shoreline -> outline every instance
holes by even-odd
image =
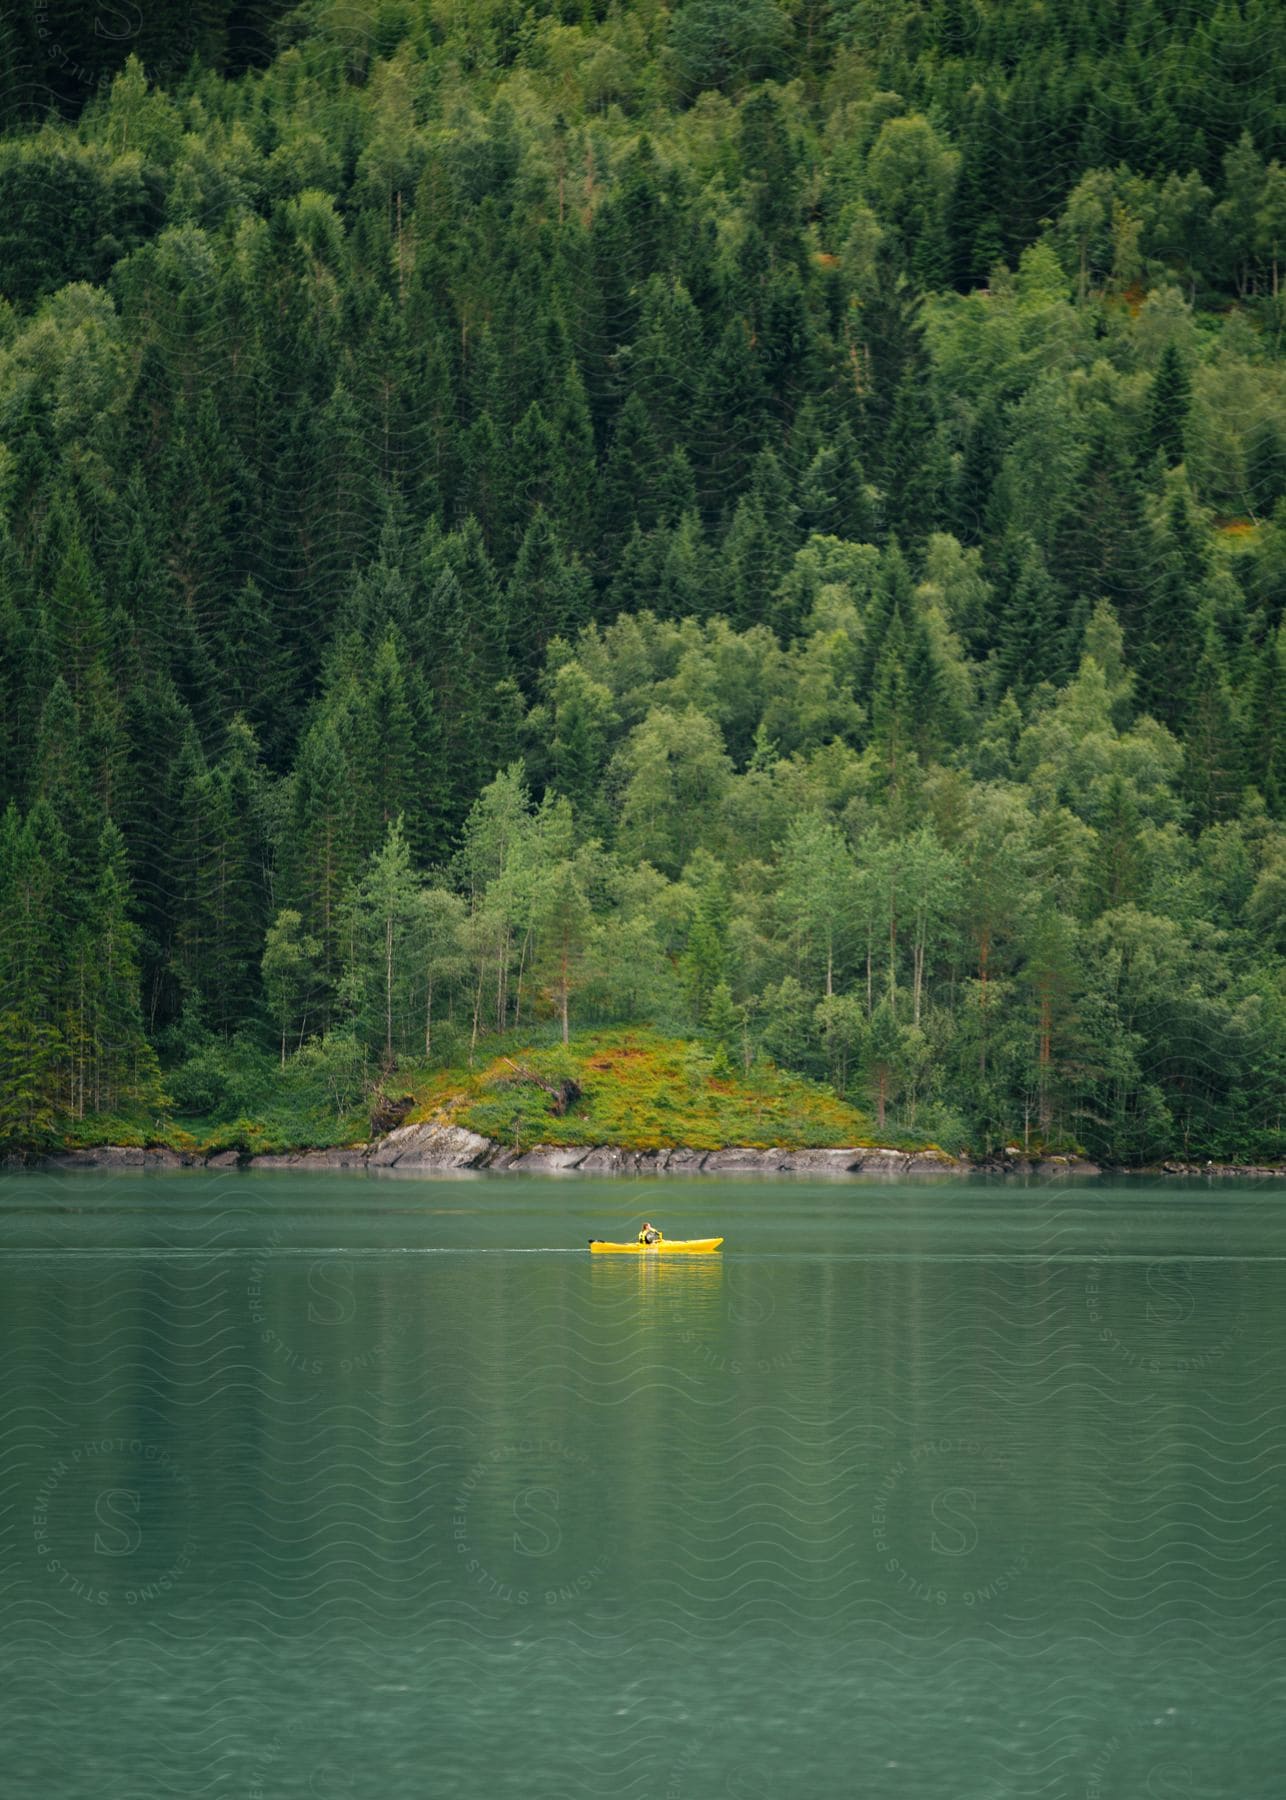
[[[1102,1175],[1284,1177],[1286,1166],[1164,1160],[1134,1167],[1110,1165],[1071,1155],[1030,1156],[1013,1146],[990,1158],[974,1160],[933,1149],[907,1152],[881,1146],[808,1148],[730,1146],[710,1151],[679,1147],[638,1150],[609,1145],[559,1146],[538,1144],[519,1152],[459,1126],[427,1123],[400,1127],[369,1143],[334,1148],[253,1154],[232,1149],[209,1153],[113,1145],[49,1152],[10,1161],[10,1166],[62,1169],[156,1170],[190,1168],[229,1170],[271,1169],[459,1173],[642,1175],[800,1174],[874,1178],[985,1174],[1035,1175],[1047,1178]]]

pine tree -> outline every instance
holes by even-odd
[[[1096,847],[1088,883],[1088,891],[1094,911],[1101,912],[1139,903],[1143,900],[1146,873],[1137,802],[1131,787],[1119,776],[1114,776],[1109,783],[1101,816],[1098,821]]]
[[[28,1000],[20,1007],[0,1011],[0,1149],[22,1151],[43,1148],[56,1141],[58,1074],[64,1048],[56,1027],[34,1016]]]
[[[200,947],[191,964],[192,985],[205,1002],[207,1019],[225,1037],[257,1018],[260,998],[259,965],[268,913],[266,874],[268,857],[263,815],[262,774],[254,733],[243,719],[232,721],[225,753],[205,776],[200,804],[204,835],[197,848],[196,869]]]
[[[759,497],[751,492],[739,502],[723,544],[722,557],[724,572],[724,609],[733,625],[740,631],[765,620],[782,566]]]
[[[153,524],[153,505],[137,467],[132,470],[120,502],[119,525],[122,543],[111,572],[112,586],[125,598],[138,665],[149,672],[173,668],[176,657],[175,626],[182,627],[185,616],[177,606],[158,551]]]
[[[509,616],[515,625],[515,640],[522,646],[516,659],[518,676],[530,687],[534,685],[550,643],[556,637],[570,639],[589,621],[592,599],[590,584],[579,564],[570,563],[565,557],[556,530],[544,508],[538,505],[525,534],[508,585],[507,600]]]
[[[290,675],[280,641],[278,613],[252,578],[246,579],[233,598],[228,616],[224,654],[221,660],[226,712],[245,716],[262,745],[268,765],[280,767],[286,757],[295,724]]]
[[[792,495],[790,480],[775,451],[766,445],[756,457],[751,473],[750,494],[758,503],[763,517],[771,556],[777,571],[784,570],[799,540],[797,508]]]
[[[509,456],[511,488],[510,536],[501,558],[506,565],[516,558],[537,513],[547,514],[559,490],[555,478],[559,452],[558,441],[538,402],[533,401],[519,421],[513,435]]]
[[[319,708],[303,739],[290,782],[290,810],[283,888],[301,913],[306,928],[320,943],[322,979],[329,986],[339,978],[342,897],[359,866],[354,795],[347,755],[348,722],[345,710],[336,706]]]
[[[864,632],[857,674],[858,692],[869,690],[875,683],[886,637],[892,626],[895,615],[910,616],[915,604],[912,579],[899,543],[894,537],[881,557],[879,575],[874,585],[870,601],[863,617]]]
[[[689,442],[701,507],[707,519],[713,521],[730,495],[739,495],[747,480],[751,465],[763,439],[767,402],[764,377],[746,319],[730,316],[701,373],[700,390],[694,406],[694,430]]]
[[[728,934],[731,906],[726,871],[723,865],[706,856],[698,873],[696,902],[682,962],[683,973],[694,1020],[699,1025],[704,1024],[713,993],[727,979]]]
[[[113,816],[123,835],[127,851],[132,913],[140,928],[139,957],[143,1015],[149,1038],[170,1025],[180,1011],[173,952],[177,925],[177,905],[182,883],[175,864],[183,837],[181,811],[184,780],[181,750],[196,734],[193,722],[169,677],[159,673],[134,682],[126,692],[123,723],[129,779],[121,784]]]
[[[909,541],[921,541],[940,523],[945,489],[945,470],[941,454],[931,389],[921,369],[909,367],[896,393],[883,451],[884,510],[890,528]]]
[[[603,777],[614,727],[618,724],[610,692],[600,684],[591,680],[577,662],[568,662],[558,670],[551,687],[552,733],[550,740],[550,764],[556,788],[571,801],[574,815],[584,830],[607,830],[609,819],[605,801]]]
[[[105,660],[108,643],[106,611],[99,582],[75,524],[69,524],[65,547],[54,582],[51,600],[51,614],[60,645],[60,661],[73,700],[79,705],[85,702],[92,686],[106,681]]]
[[[120,830],[108,819],[98,846],[98,874],[90,911],[94,984],[90,1089],[94,1111],[113,1111],[122,1106],[155,1105],[162,1090],[155,1052],[146,1039],[140,1005],[139,930],[130,918],[130,887],[125,846]]]
[[[1209,562],[1204,532],[1194,517],[1189,493],[1177,487],[1171,496],[1158,546],[1159,567],[1148,609],[1151,617],[1144,635],[1144,652],[1140,669],[1143,703],[1148,711],[1169,724],[1177,723],[1183,711],[1185,682],[1175,679],[1176,670],[1191,671],[1202,647],[1199,620],[1200,597]]]
[[[992,500],[1004,453],[1005,437],[1000,405],[992,398],[981,405],[968,430],[954,490],[954,508],[955,530],[963,542],[973,545],[982,542],[989,526],[1003,528],[1005,521],[994,518]]]
[[[1245,761],[1248,777],[1258,789],[1272,813],[1279,814],[1286,803],[1286,620],[1267,635],[1256,660],[1246,699],[1245,714]]]
[[[1236,716],[1226,654],[1213,618],[1207,613],[1202,622],[1202,649],[1188,689],[1183,786],[1197,827],[1204,827],[1235,814],[1244,783],[1243,740]]]
[[[52,1021],[58,977],[57,882],[60,869],[44,852],[36,814],[24,818],[12,800],[0,818],[0,1012],[48,1024]]]
[[[1040,680],[1060,683],[1070,671],[1070,657],[1058,616],[1059,597],[1038,544],[1025,535],[1011,534],[1002,549],[999,585],[1002,594],[999,630],[993,664],[994,693],[998,696],[1010,691],[1021,704]]]
[[[499,427],[489,412],[481,412],[473,421],[465,435],[462,460],[463,473],[456,515],[463,527],[472,521],[479,530],[481,542],[489,556],[497,559],[505,556],[510,543],[513,524],[512,483],[509,454]]]
[[[603,620],[610,620],[621,614],[634,614],[644,609],[659,609],[659,581],[658,564],[665,556],[672,534],[665,530],[645,534],[636,521],[618,557],[616,568],[605,594],[601,614]]]
[[[596,527],[598,539],[598,566],[603,574],[610,574],[614,559],[636,523],[646,532],[656,523],[656,486],[660,470],[660,454],[651,426],[638,394],[631,392],[617,417],[598,484]]]
[[[194,406],[181,415],[163,475],[165,506],[171,522],[169,564],[181,603],[189,611],[195,633],[216,663],[224,650],[228,612],[237,584],[236,563],[240,523],[247,503],[248,472],[235,445],[230,444],[211,392],[206,388]],[[279,563],[272,571],[273,582],[280,584],[282,573]]]
[[[962,155],[961,168],[948,216],[952,281],[962,292],[985,285],[991,271],[1006,255],[1004,220],[1006,207],[1004,156],[1006,141],[1004,123],[994,89],[990,82],[971,93],[967,122],[961,141]]]
[[[1145,445],[1148,456],[1159,456],[1167,467],[1184,461],[1186,425],[1191,403],[1191,383],[1184,361],[1173,343],[1166,343],[1153,380]]]
[[[66,682],[61,675],[54,682],[43,709],[33,755],[29,790],[32,801],[43,801],[65,839],[74,869],[88,868],[101,827],[102,815],[94,799],[82,741],[80,715]]]
[[[501,588],[475,519],[468,519],[460,529],[444,535],[433,525],[424,534],[415,575],[418,604],[409,635],[409,649],[431,706],[436,743],[433,764],[440,771],[445,819],[457,825],[476,795],[511,753],[521,696],[513,681],[510,644],[521,650],[525,626],[520,612],[511,616],[512,592]]]
[[[871,742],[878,753],[882,779],[890,807],[896,812],[900,808],[914,765],[915,705],[907,668],[907,634],[901,610],[897,607],[881,643],[870,700]]]
[[[662,464],[657,483],[657,513],[661,525],[672,529],[678,525],[685,514],[696,511],[697,503],[695,482],[691,463],[685,450],[679,445],[669,455]]]
[[[594,450],[594,428],[580,370],[570,359],[550,415],[559,455],[553,471],[553,493],[549,507],[569,549],[587,558],[593,549],[593,500],[599,461]]]
[[[305,516],[312,545],[314,629],[324,634],[330,626],[332,611],[354,568],[370,552],[383,491],[375,467],[370,440],[364,434],[360,412],[347,385],[339,378],[317,414],[311,464],[315,472],[311,486],[312,504]],[[450,472],[439,465],[434,470],[436,490],[450,491]]]
[[[142,481],[154,480],[163,463],[165,446],[172,430],[174,391],[165,357],[155,339],[149,337],[144,344],[133,386],[123,414],[120,441],[120,467],[138,474]]]
[[[799,210],[798,153],[790,135],[780,102],[767,88],[749,98],[738,111],[739,149],[743,178],[751,192],[751,217],[773,256],[790,258],[798,255]]]
[[[693,510],[682,515],[678,525],[659,545],[661,558],[655,593],[655,611],[668,618],[706,617],[717,608],[717,590],[713,560],[698,514]]]
[[[629,388],[638,398],[661,446],[681,448],[688,443],[693,402],[704,349],[702,321],[684,284],[655,274],[646,284],[641,297],[639,326],[628,353]]]
[[[16,555],[6,533],[0,528],[0,809],[25,791],[26,765],[24,740],[28,709],[23,677],[29,646],[29,628],[19,601]]]
[[[372,853],[384,839],[391,824],[417,805],[414,722],[408,698],[398,634],[392,626],[381,637],[368,667],[359,678],[353,700],[348,760],[354,786],[357,847],[362,856]]]
[[[745,1010],[736,1004],[726,980],[720,980],[711,991],[706,1005],[703,1026],[703,1038],[713,1057],[712,1070],[716,1077],[730,1075],[738,1057],[745,1023]]]
[[[905,676],[912,714],[911,744],[922,765],[937,759],[958,736],[960,723],[944,681],[939,652],[930,634],[928,618],[922,606],[917,603],[906,625]]]
[[[799,480],[797,488],[798,522],[801,534],[833,535],[849,541],[870,542],[875,534],[875,516],[853,435],[847,420],[842,420],[834,434],[817,448]]]
[[[1052,562],[1068,594],[1107,599],[1124,628],[1127,653],[1135,668],[1146,662],[1151,650],[1149,604],[1154,578],[1155,556],[1136,461],[1128,452],[1121,424],[1114,418],[1098,431],[1088,447],[1080,478],[1073,488],[1073,503],[1060,528]]]

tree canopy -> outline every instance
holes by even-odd
[[[757,4],[307,0],[156,15],[57,68],[30,4],[1,33],[0,299],[0,1139],[37,1144],[92,1116],[234,1107],[233,1067],[318,1068],[347,1096],[359,1069],[451,1054],[489,1029],[655,1020],[699,1037],[716,1055],[771,1055],[862,1099],[881,1123],[985,1148],[1020,1137],[1122,1157],[1280,1154],[1286,1023],[1282,970],[1286,490],[1282,14],[1261,0],[1131,6]]]

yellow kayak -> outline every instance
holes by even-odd
[[[664,1240],[651,1244],[637,1242],[617,1243],[594,1239],[589,1240],[589,1248],[592,1253],[600,1254],[649,1255],[660,1253],[702,1254],[716,1251],[725,1240],[721,1237],[697,1240]]]

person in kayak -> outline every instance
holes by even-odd
[[[639,1233],[638,1243],[650,1245],[662,1241],[663,1235],[660,1230],[656,1228],[648,1221]]]

